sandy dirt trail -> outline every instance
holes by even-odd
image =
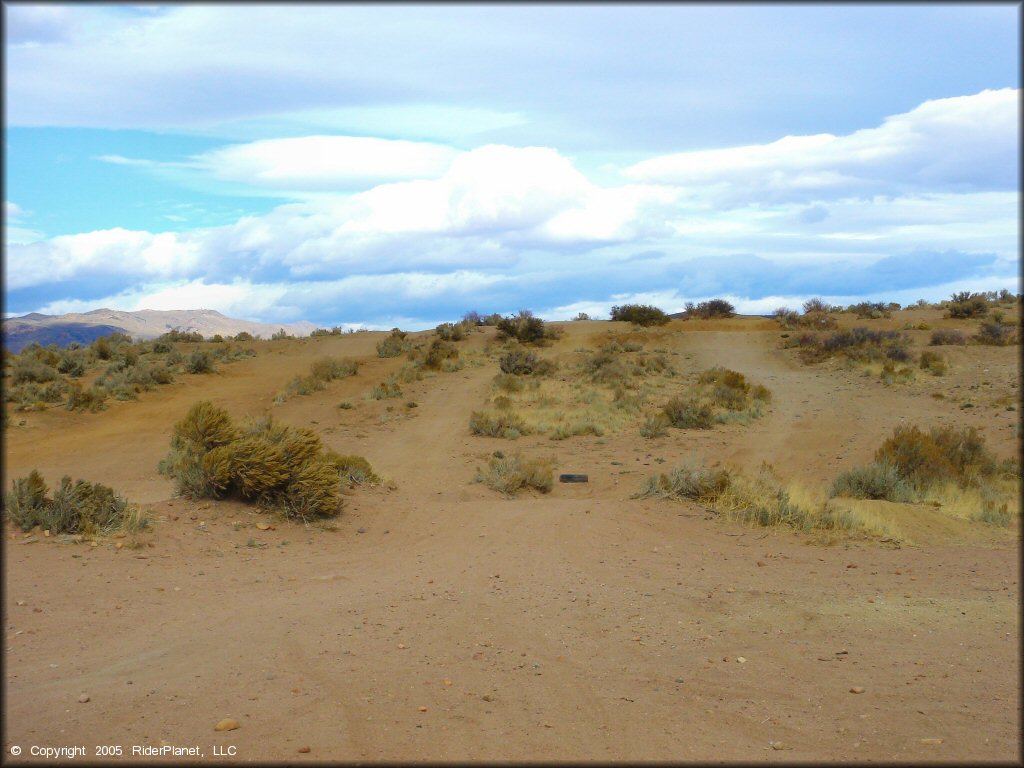
[[[328,444],[364,453],[395,485],[351,493],[335,531],[283,523],[236,502],[157,501],[151,547],[21,544],[25,537],[8,528],[5,563],[5,752],[11,745],[199,745],[210,762],[214,749],[236,748],[235,761],[666,760],[1015,760],[1019,754],[1019,577],[1016,544],[996,532],[967,544],[899,549],[851,540],[831,547],[807,544],[803,536],[715,522],[697,505],[633,499],[651,452],[680,458],[699,440],[709,456],[753,466],[765,459],[798,475],[809,463],[815,473],[835,460],[816,443],[821,417],[856,441],[843,448],[868,455],[898,408],[874,387],[851,390],[839,418],[834,403],[836,382],[794,366],[757,334],[685,334],[677,342],[698,368],[722,363],[767,384],[776,393],[770,416],[749,426],[696,437],[680,434],[616,454],[637,439],[519,440],[516,449],[553,454],[559,468],[592,473],[594,483],[556,486],[548,496],[502,497],[471,481],[488,454],[509,442],[471,437],[468,414],[483,402],[493,367],[437,375],[408,387],[406,396],[388,413],[382,403],[360,403],[355,416],[338,413],[338,399],[356,397],[387,371],[390,362],[278,410],[295,423],[316,421]],[[261,389],[239,372],[247,410],[266,406],[282,382]],[[124,475],[168,483],[132,461],[137,445],[120,452]],[[639,469],[612,481],[610,460],[625,458]],[[377,423],[409,397],[419,406],[401,417]],[[230,716],[240,729],[214,734],[213,724]],[[253,528],[254,521],[275,522],[268,532]]]

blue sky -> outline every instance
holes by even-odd
[[[66,5],[5,2],[5,310],[7,315],[114,309],[216,309],[235,317],[271,322],[308,320],[323,326],[424,328],[474,310],[507,313],[527,306],[548,319],[606,315],[610,305],[638,301],[676,312],[688,301],[726,296],[743,312],[764,312],[820,295],[832,301],[941,299],[961,289],[1019,291],[1020,5],[610,5]]]

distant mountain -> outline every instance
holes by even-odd
[[[204,337],[236,335],[243,331],[266,338],[282,329],[294,336],[308,336],[317,326],[305,321],[291,324],[267,324],[229,318],[214,310],[144,310],[129,312],[106,309],[99,309],[84,313],[71,313],[63,315],[47,315],[35,313],[3,320],[3,346],[10,351],[17,353],[30,344],[66,346],[71,343],[89,344],[98,337],[114,333],[124,333],[136,339],[153,339],[171,330],[201,333]]]

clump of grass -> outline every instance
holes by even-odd
[[[632,304],[611,307],[610,317],[611,321],[622,321],[631,322],[641,326],[665,325],[671,319],[665,312],[658,308],[650,305]]]
[[[148,520],[145,514],[107,486],[82,480],[73,481],[65,475],[51,497],[47,498],[48,490],[45,482],[35,469],[27,477],[13,480],[11,492],[4,497],[4,512],[12,523],[27,531],[37,526],[56,534],[64,533],[107,534],[117,531],[134,532],[147,527]]]
[[[650,439],[667,436],[668,428],[671,424],[668,416],[664,413],[658,413],[646,418],[640,427],[640,435]]]
[[[406,338],[407,334],[399,329],[395,328],[391,331],[390,335],[376,345],[377,355],[382,358],[386,358],[397,357],[410,349],[412,345]]]
[[[432,341],[422,360],[422,366],[431,370],[441,370],[445,364],[459,359],[459,349],[452,343],[439,338]]]
[[[847,510],[840,510],[825,501],[817,508],[809,508],[794,501],[789,491],[779,482],[770,466],[764,464],[754,478],[724,469],[713,469],[688,463],[677,466],[671,472],[652,476],[645,481],[638,496],[647,497],[694,500],[714,513],[725,518],[765,527],[788,527],[803,531],[822,530],[848,530],[857,526],[857,519]]]
[[[341,507],[339,470],[315,433],[306,428],[281,424],[268,417],[250,420],[238,427],[223,409],[204,401],[194,405],[182,420],[174,425],[170,454],[161,462],[160,470],[175,480],[178,494],[197,498],[239,497],[279,511],[289,518],[309,519],[336,515]]]
[[[919,364],[920,369],[926,370],[933,375],[938,376],[946,375],[947,367],[947,361],[940,353],[928,350],[924,350],[920,355]]]
[[[551,439],[556,440],[561,440],[576,436],[592,435],[599,437],[604,436],[604,431],[602,427],[594,421],[590,416],[585,415],[576,419],[569,421],[564,421],[556,425],[551,434]]]
[[[517,454],[510,456],[490,456],[486,470],[478,469],[475,480],[485,484],[489,487],[502,493],[511,496],[522,490],[532,488],[546,494],[553,488],[553,462],[545,459],[528,459]]]
[[[899,470],[890,463],[883,461],[855,467],[840,474],[833,483],[831,495],[865,499],[877,499],[895,502],[912,502],[916,495],[913,488],[900,474]]]
[[[473,434],[510,439],[516,439],[531,432],[522,417],[508,409],[503,409],[498,411],[475,411],[470,414],[469,427]]]
[[[325,357],[313,362],[309,374],[302,376],[297,376],[290,381],[283,392],[278,394],[277,401],[281,402],[292,396],[305,396],[325,389],[330,382],[358,374],[358,362],[350,359]]]

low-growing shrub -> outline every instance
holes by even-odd
[[[667,436],[667,428],[672,424],[665,413],[658,413],[651,416],[647,417],[641,425],[639,431],[641,436],[649,439]]]
[[[785,526],[805,531],[818,530],[848,530],[857,524],[849,511],[836,509],[826,502],[816,510],[804,508],[792,500],[789,493],[779,482],[768,465],[763,465],[757,476],[752,478],[723,469],[711,469],[684,463],[666,474],[655,475],[646,480],[638,496],[675,499],[692,499],[718,515],[734,520],[767,527]]]
[[[690,318],[697,317],[702,319],[721,318],[729,318],[735,316],[735,309],[733,305],[727,301],[722,299],[713,299],[706,301],[699,302],[695,306],[693,302],[686,302],[685,307],[685,317]]]
[[[370,395],[372,399],[385,399],[401,397],[402,391],[397,379],[394,375],[388,377],[385,381],[379,384],[372,389]]]
[[[48,488],[37,471],[33,470],[28,477],[13,480],[11,492],[4,497],[4,511],[10,521],[26,531],[38,526],[55,534],[82,533],[89,535],[110,533],[118,530],[131,532],[145,528],[148,523],[147,516],[106,485],[78,480],[73,483],[70,477],[65,476],[51,498],[47,498]]]
[[[990,321],[982,322],[977,333],[973,338],[976,343],[980,344],[996,346],[1005,346],[1016,342],[1017,336],[1013,327],[1004,323],[998,318],[994,318]]]
[[[439,338],[444,341],[456,342],[467,338],[471,331],[477,324],[474,319],[472,322],[465,319],[461,322],[457,323],[443,323],[438,325],[435,330]]]
[[[20,357],[13,367],[11,374],[11,380],[14,385],[30,382],[37,383],[44,383],[56,380],[59,374],[56,368],[41,362]]]
[[[851,329],[835,331],[827,336],[811,333],[804,333],[794,338],[788,339],[786,346],[798,346],[800,359],[806,363],[820,362],[832,356],[840,355],[857,362],[875,362],[887,359],[900,362],[905,362],[911,359],[906,337],[898,331],[877,331],[860,326]]]
[[[550,460],[534,459],[526,459],[517,454],[512,456],[493,456],[489,458],[486,470],[478,470],[475,482],[481,482],[493,489],[510,496],[524,489],[532,488],[544,493],[549,493],[553,486],[553,464]]]
[[[943,482],[951,481],[962,487],[976,486],[980,479],[999,475],[1002,471],[1000,465],[985,447],[985,441],[975,428],[957,429],[953,427],[933,428],[928,433],[915,426],[898,426],[876,451],[873,464],[845,471],[833,484],[833,493],[864,498],[883,498],[893,501],[919,500],[931,488]]]
[[[950,345],[967,345],[967,338],[961,331],[953,329],[940,329],[933,331],[930,341],[931,346]]]
[[[412,345],[406,338],[407,334],[397,328],[393,328],[390,335],[376,345],[377,355],[382,358],[386,358],[397,357],[410,349]]]
[[[185,362],[185,370],[191,374],[208,374],[214,372],[214,363],[209,353],[203,350],[195,349],[190,354]]]
[[[543,376],[550,375],[555,371],[557,366],[551,361],[540,358],[534,352],[518,348],[513,348],[499,359],[499,367],[503,373],[516,376],[531,375]]]
[[[663,406],[663,412],[669,423],[674,427],[686,429],[710,429],[714,422],[714,412],[710,405],[698,402],[694,397],[675,396]]]
[[[611,321],[622,321],[631,322],[641,326],[665,325],[671,319],[665,312],[658,308],[650,305],[632,304],[611,307],[610,317]]]
[[[423,359],[422,365],[426,368],[432,370],[441,370],[446,361],[458,360],[459,356],[458,348],[452,343],[439,338],[432,341]]]
[[[879,319],[891,317],[891,311],[888,305],[881,302],[865,302],[867,301],[848,306],[846,312],[855,313],[859,319]]]
[[[309,429],[280,424],[269,417],[250,420],[238,427],[224,410],[206,401],[194,405],[182,420],[174,425],[170,454],[161,462],[160,471],[175,479],[178,493],[192,498],[234,496],[276,509],[287,517],[304,519],[335,516],[341,508],[339,469],[324,448],[318,436]]]
[[[70,411],[81,410],[95,413],[106,408],[107,394],[101,388],[93,386],[86,390],[78,382],[72,382],[69,388],[67,399],[65,403],[65,408]]]
[[[529,434],[529,429],[521,417],[509,410],[502,410],[497,412],[485,411],[472,411],[469,423],[470,429],[473,434],[510,439],[516,439],[523,435]]]
[[[940,353],[928,350],[926,350],[921,353],[919,361],[919,366],[922,370],[926,370],[936,376],[941,376],[945,374],[947,370],[947,363],[944,357]]]
[[[343,482],[347,482],[350,486],[373,485],[379,485],[383,480],[375,473],[367,459],[359,455],[341,455],[333,451],[327,451],[327,457],[339,473]]]
[[[915,496],[913,489],[907,481],[902,478],[898,469],[890,463],[882,461],[855,467],[840,474],[832,484],[831,496],[844,496],[856,498],[888,500],[894,502],[908,502],[913,500]]]
[[[553,328],[537,317],[529,310],[524,309],[515,315],[501,318],[497,323],[498,335],[499,339],[513,338],[523,343],[541,344],[549,340],[558,338],[560,334]]]
[[[984,294],[965,291],[953,294],[950,301],[946,302],[947,317],[961,319],[982,317],[989,312],[989,302]]]

